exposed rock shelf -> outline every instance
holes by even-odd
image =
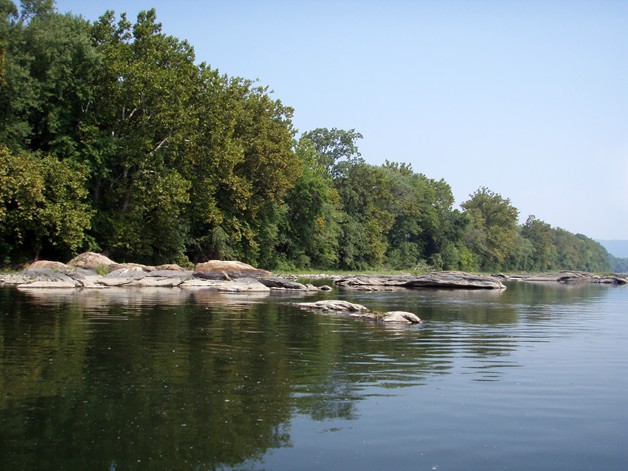
[[[21,289],[72,288],[102,289],[114,287],[176,287],[184,289],[208,289],[224,292],[236,293],[265,292],[276,290],[318,291],[318,288],[310,284],[306,285],[283,279],[270,277],[271,273],[237,261],[212,261],[196,265],[194,271],[184,269],[176,265],[149,266],[130,263],[119,264],[100,254],[88,252],[80,255],[66,264],[52,261],[37,261],[28,268],[17,274],[0,276],[0,283],[16,286]]]
[[[408,288],[408,289],[419,288],[464,289],[506,289],[505,285],[502,283],[498,277],[486,275],[476,275],[462,272],[450,271],[436,272],[418,275],[395,275],[385,276],[381,275],[371,276],[353,276],[337,279],[333,282],[338,286],[366,291],[374,291],[395,288]]]
[[[590,273],[582,272],[563,271],[556,273],[530,274],[528,275],[498,275],[504,279],[510,281],[541,282],[576,283],[589,283],[600,284],[623,285],[628,284],[628,278],[624,275],[617,275],[613,274],[607,275],[598,275]]]

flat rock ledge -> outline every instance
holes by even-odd
[[[557,273],[552,273],[521,275],[497,275],[505,280],[514,281],[534,282],[539,283],[543,282],[566,283],[588,283],[612,285],[624,285],[628,284],[628,276],[612,274],[606,275],[599,275],[583,272],[562,271]]]
[[[319,288],[310,284],[306,285],[288,280],[270,277],[264,278],[259,275],[270,273],[252,268],[247,270],[243,263],[235,266],[239,270],[234,272],[214,271],[205,272],[185,270],[175,265],[164,265],[156,267],[149,267],[137,264],[108,264],[103,258],[92,256],[97,254],[90,254],[81,265],[92,267],[91,269],[50,261],[37,261],[28,268],[16,274],[0,275],[0,284],[15,286],[19,289],[56,289],[60,288],[75,289],[103,289],[117,287],[142,288],[176,288],[194,290],[208,289],[226,293],[263,293],[273,291],[281,291],[316,292],[328,289],[328,287]],[[100,274],[95,271],[104,272],[110,271],[105,274]]]
[[[372,312],[366,307],[360,304],[357,304],[342,300],[320,300],[322,301],[294,303],[294,305],[302,309],[317,312],[347,315],[354,318],[376,322],[412,324],[420,324],[422,321],[418,316],[412,313],[403,311],[391,311],[382,313]]]
[[[443,271],[417,275],[395,275],[385,276],[381,275],[371,276],[352,276],[341,278],[334,280],[334,284],[340,287],[355,289],[363,291],[378,291],[395,288],[415,289],[420,288],[457,289],[465,289],[469,290],[482,289],[495,289],[502,290],[507,288],[497,276],[471,274],[457,271]]]

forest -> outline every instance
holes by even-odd
[[[154,10],[142,11],[134,21],[108,10],[95,23],[78,16],[57,12],[53,0],[0,1],[0,266],[17,266],[40,258],[66,261],[85,250],[103,252],[115,260],[152,264],[177,263],[183,266],[211,259],[236,259],[271,270],[391,270],[542,271],[564,269],[592,271],[609,271],[611,262],[605,249],[591,238],[555,227],[531,215],[520,225],[518,212],[509,199],[482,186],[455,210],[452,189],[444,180],[433,180],[405,163],[388,161],[383,165],[368,164],[359,151],[360,133],[353,129],[320,128],[301,132],[292,125],[293,110],[257,81],[231,76],[196,60],[192,44],[164,33]]]

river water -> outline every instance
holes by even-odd
[[[515,283],[502,292],[424,290],[366,293],[347,291],[312,295],[224,295],[201,291],[184,292],[177,289],[37,290],[0,289],[0,470],[307,470],[311,469],[408,470],[626,470],[628,462],[628,287]],[[291,302],[337,297],[366,305],[373,310],[408,310],[425,320],[420,326],[384,326],[342,317],[299,311]]]

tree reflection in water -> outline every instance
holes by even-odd
[[[518,365],[507,358],[520,342],[509,326],[521,321],[522,316],[540,316],[540,310],[517,307],[525,294],[507,292],[499,296],[484,293],[418,292],[402,295],[353,295],[356,302],[418,312],[427,322],[421,327],[388,328],[345,318],[303,312],[290,305],[291,298],[274,295],[224,295],[203,291],[189,292],[172,289],[115,289],[90,291],[28,291],[0,289],[0,439],[0,469],[34,469],[43,467],[70,469],[145,469],[157,465],[165,469],[214,469],[262,460],[269,449],[291,446],[290,425],[293,414],[307,414],[315,421],[359,419],[359,401],[373,395],[394,394],[394,388],[422,385],[432,377],[451,372],[458,357],[475,358],[480,380],[499,380],[500,370]],[[579,290],[564,297],[582,302],[599,291]],[[539,303],[544,303],[543,287],[530,287]]]

